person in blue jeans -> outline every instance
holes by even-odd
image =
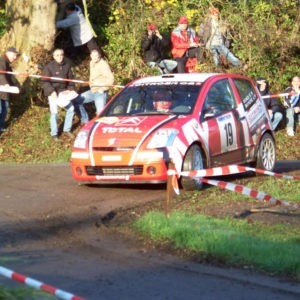
[[[96,114],[98,115],[106,104],[107,96],[109,88],[113,85],[114,81],[114,76],[107,61],[102,57],[98,49],[92,49],[90,56],[91,59],[90,64],[90,72],[89,81],[90,89],[80,94],[78,98],[75,99],[76,106],[78,106],[82,126],[89,121],[89,117],[85,108],[83,105],[92,102],[94,102],[96,110]]]
[[[295,134],[295,123],[298,123],[299,127],[300,125],[300,77],[298,76],[294,76],[291,81],[291,82],[290,86],[286,88],[284,92],[287,93],[295,93],[294,95],[286,96],[284,99],[284,106],[286,109],[286,127],[287,135],[293,137]]]
[[[11,97],[10,93],[4,92],[0,92],[0,134],[8,130],[5,127],[5,120],[8,112],[9,106],[9,102]],[[5,71],[12,72],[11,63],[17,59],[19,53],[18,52],[15,47],[9,47],[6,51],[4,55],[0,57],[0,70]],[[10,74],[8,74],[2,73],[4,74],[0,74],[0,85],[5,87],[6,86],[13,86],[15,85]]]
[[[218,8],[210,7],[208,17],[200,24],[199,28],[198,35],[200,39],[200,43],[206,47],[213,55],[213,60],[216,66],[218,66],[221,64],[220,57],[221,54],[224,57],[234,66],[243,68],[243,70],[247,70],[247,65],[243,64],[229,49],[230,44],[231,40],[228,28],[224,22],[219,19],[219,12]]]
[[[258,89],[261,95],[262,96],[268,110],[269,115],[272,123],[272,129],[276,131],[276,129],[283,118],[283,111],[284,111],[283,107],[278,98],[275,98],[267,97],[271,95],[269,88],[269,83],[265,78],[261,77],[256,79]]]
[[[58,116],[58,108],[60,107],[66,110],[66,111],[63,129],[63,133],[68,137],[72,138],[74,137],[71,131],[72,124],[75,110],[73,104],[71,100],[78,96],[74,89],[75,85],[73,81],[51,79],[48,77],[57,77],[65,79],[73,79],[72,66],[71,61],[64,56],[64,51],[61,49],[55,49],[53,53],[53,60],[45,66],[42,72],[43,80],[42,78],[42,83],[44,95],[48,97],[49,106],[50,110],[50,134],[52,138],[56,141],[58,141],[58,126],[57,122]]]

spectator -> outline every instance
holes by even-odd
[[[284,106],[286,109],[286,119],[287,123],[286,125],[287,135],[290,136],[294,136],[295,134],[295,125],[296,121],[300,126],[300,77],[298,76],[294,76],[291,81],[291,82],[290,86],[286,88],[284,92],[289,93],[293,92],[297,94],[293,95],[287,96],[284,99]]]
[[[142,40],[142,48],[144,52],[144,60],[150,68],[158,68],[162,75],[164,73],[169,73],[173,71],[177,67],[177,63],[173,60],[165,59],[164,54],[165,49],[170,45],[169,40],[161,35],[156,25],[152,23],[147,23],[147,31],[144,36]]]
[[[196,34],[194,30],[188,26],[188,20],[186,16],[181,16],[178,22],[178,26],[173,30],[171,35],[172,49],[171,51],[173,56],[177,62],[177,67],[178,73],[185,73],[185,65],[189,57],[197,57],[198,60],[200,60],[200,49],[198,41]]]
[[[283,108],[278,98],[274,98],[266,97],[264,98],[263,98],[267,108],[272,124],[272,129],[275,130],[281,121],[283,117]],[[264,78],[259,78],[256,80],[258,89],[262,97],[263,96],[267,96],[271,95],[269,88],[269,84],[267,80]]]
[[[83,14],[81,8],[73,3],[68,3],[65,7],[66,17],[65,19],[59,20],[55,23],[57,28],[70,28],[70,31],[74,47],[75,47],[75,54],[79,54],[79,48],[85,44],[91,53],[91,49],[99,49],[95,39],[93,35],[92,29],[90,28],[88,23],[87,23]]]
[[[90,74],[89,79],[90,85],[90,89],[80,95],[75,101],[79,106],[79,110],[81,119],[81,123],[84,124],[89,121],[88,115],[83,105],[87,103],[94,102],[96,108],[96,112],[98,115],[103,108],[106,102],[109,88],[114,82],[114,76],[111,70],[109,65],[106,61],[101,55],[97,48],[92,50],[90,55],[91,59],[90,64]]]
[[[201,44],[204,44],[206,48],[213,54],[213,59],[216,66],[219,66],[221,63],[220,59],[220,55],[226,58],[232,65],[240,67],[242,65],[241,61],[230,52],[229,47],[231,42],[228,27],[219,18],[219,10],[214,7],[210,7],[208,17],[204,21],[204,22],[200,24],[198,33],[200,40]],[[244,64],[243,68],[245,69],[248,67]]]
[[[56,20],[60,20],[64,18],[65,16],[65,6],[69,3],[75,3],[75,0],[56,0],[57,5],[58,7],[57,6]]]
[[[9,101],[11,97],[10,93],[6,92],[0,92],[0,134],[8,130],[5,127],[5,120],[8,112],[9,106]],[[11,63],[15,61],[16,60],[19,53],[18,52],[15,47],[9,47],[6,51],[4,55],[0,58],[0,70],[9,71],[7,72],[12,72]],[[4,73],[5,74],[0,74],[0,85],[5,86],[13,86],[15,85],[10,74]]]
[[[50,133],[54,140],[58,142],[58,128],[57,123],[58,111],[58,107],[64,108],[66,111],[65,119],[63,129],[64,134],[72,139],[74,137],[71,131],[72,123],[74,115],[74,107],[71,101],[79,95],[74,91],[74,83],[70,81],[62,80],[57,80],[48,78],[50,79],[42,79],[42,83],[44,94],[48,97],[50,112],[50,127],[51,131]],[[42,72],[42,76],[49,77],[56,77],[66,79],[73,79],[73,74],[71,68],[71,63],[68,59],[64,57],[64,51],[61,49],[55,49],[53,53],[53,60],[45,66]]]

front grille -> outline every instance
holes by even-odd
[[[110,176],[131,175],[141,175],[143,172],[143,166],[110,166],[106,167],[96,166],[86,166],[86,171],[88,175]]]

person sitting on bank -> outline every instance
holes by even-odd
[[[265,97],[263,99],[266,105],[272,124],[272,129],[276,131],[276,129],[283,118],[283,107],[280,102],[281,101],[277,98]],[[256,79],[258,89],[262,97],[263,96],[270,96],[271,94],[269,88],[269,83],[266,79],[266,78],[261,77]]]
[[[247,69],[247,65],[243,64],[229,49],[230,43],[231,41],[229,32],[228,27],[220,18],[219,12],[218,8],[210,7],[208,15],[204,22],[200,24],[198,34],[201,44],[205,45],[206,49],[208,49],[213,55],[213,60],[215,65],[217,66],[221,65],[220,55],[222,56],[229,62],[234,66],[241,67],[245,70]]]
[[[90,89],[80,94],[75,100],[75,108],[79,110],[80,117],[82,125],[86,124],[89,120],[89,118],[86,109],[84,108],[84,104],[94,102],[96,110],[96,114],[98,115],[106,104],[108,93],[108,91],[114,82],[114,75],[108,63],[102,56],[98,49],[92,49],[90,56],[90,74],[89,79],[90,85]]]
[[[191,58],[196,57],[200,61],[200,45],[197,38],[195,30],[191,28],[188,24],[188,20],[186,16],[181,16],[178,21],[178,26],[172,31],[171,38],[172,47],[171,52],[177,63],[177,67],[178,73],[185,73],[185,65],[189,57]]]
[[[162,35],[160,33],[155,23],[147,23],[147,30],[144,36],[143,35],[141,46],[144,52],[144,60],[150,68],[157,68],[161,74],[167,73],[171,73],[177,66],[177,62],[173,60],[167,59],[165,57],[164,52],[170,44],[168,39]]]

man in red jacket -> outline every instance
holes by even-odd
[[[172,47],[171,51],[173,56],[177,62],[177,67],[178,73],[185,73],[185,64],[189,57],[200,57],[200,46],[194,30],[188,26],[188,20],[186,16],[181,16],[178,21],[178,25],[172,32],[171,37]]]

